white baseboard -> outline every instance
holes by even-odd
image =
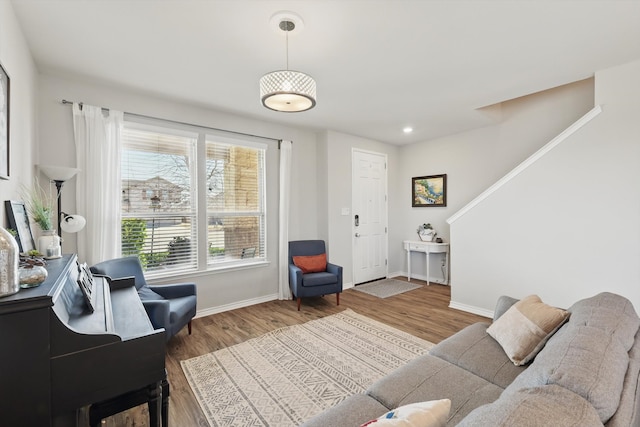
[[[202,310],[198,310],[194,318],[197,318],[254,305],[279,299],[277,294],[273,294],[264,296],[236,302],[224,305],[214,307],[210,307]],[[488,310],[462,304],[451,301],[449,307],[491,318],[493,317],[493,312]],[[406,276],[406,273],[402,272],[389,273],[390,278],[401,276]],[[353,282],[343,283],[343,291],[354,287]],[[426,276],[414,275],[414,278],[426,281]],[[441,280],[431,278],[430,283],[440,284]]]
[[[197,318],[219,313],[250,306],[270,301],[277,300],[279,296],[276,294],[270,295],[254,298],[220,306],[212,307],[197,311],[195,318]]]
[[[242,308],[262,303],[271,301],[279,299],[277,294],[267,295],[268,296],[259,297],[241,301],[219,306],[214,307],[210,307],[202,310],[198,310],[194,318],[197,318],[228,311],[240,308]],[[352,282],[343,284],[343,290],[355,287]]]
[[[493,311],[465,304],[454,302],[456,301],[450,301],[449,307],[455,309],[475,314],[492,319],[494,314]]]
[[[430,284],[435,284],[450,285],[444,281],[443,278],[439,277],[432,277],[428,280]],[[414,279],[418,279],[420,280],[427,281],[427,276],[423,274],[412,274],[411,278]],[[407,277],[409,276],[406,272],[403,272],[396,275],[401,275]]]

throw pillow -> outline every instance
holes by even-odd
[[[327,262],[326,257],[326,253],[317,255],[309,256],[292,256],[294,264],[298,267],[305,273],[321,272],[326,271],[326,266]]]
[[[546,342],[569,317],[569,312],[544,304],[537,295],[530,295],[514,304],[487,329],[487,333],[500,344],[511,361],[516,365],[523,365],[532,360],[543,347]]]
[[[414,403],[402,406],[390,411],[378,418],[365,423],[360,427],[441,427],[446,424],[452,402],[448,399]]]

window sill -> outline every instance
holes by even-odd
[[[208,276],[214,274],[224,273],[255,268],[261,268],[269,266],[271,262],[267,260],[258,260],[254,262],[247,263],[228,264],[223,266],[208,266],[208,269],[195,271],[179,272],[169,275],[161,275],[149,273],[146,277],[150,284],[159,283],[165,283],[170,280],[173,282],[186,281],[191,278]]]

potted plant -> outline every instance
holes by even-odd
[[[32,188],[23,187],[23,196],[27,210],[32,220],[38,225],[41,230],[41,234],[38,240],[38,251],[50,258],[56,257],[60,257],[60,239],[53,227],[53,223],[52,219],[53,213],[53,202],[40,186],[36,177]]]
[[[433,228],[430,223],[425,223],[423,224],[422,224],[418,227],[417,232],[421,241],[429,242],[433,241],[433,240],[437,234]]]
[[[24,187],[22,189],[23,196],[27,210],[32,219],[43,231],[52,230],[52,215],[53,209],[51,200],[40,186],[36,177],[32,188]]]

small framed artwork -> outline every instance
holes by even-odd
[[[441,175],[436,175],[417,177],[412,178],[412,207],[443,207],[447,206],[446,200],[447,192],[447,174],[439,174]]]
[[[21,253],[25,253],[35,249],[35,245],[25,205],[22,201],[5,201],[5,206],[9,227],[17,232],[16,239]]]
[[[10,171],[9,166],[9,141],[10,143],[9,134],[10,127],[9,124],[10,92],[10,80],[8,75],[0,63],[0,179],[9,179],[9,175]]]

